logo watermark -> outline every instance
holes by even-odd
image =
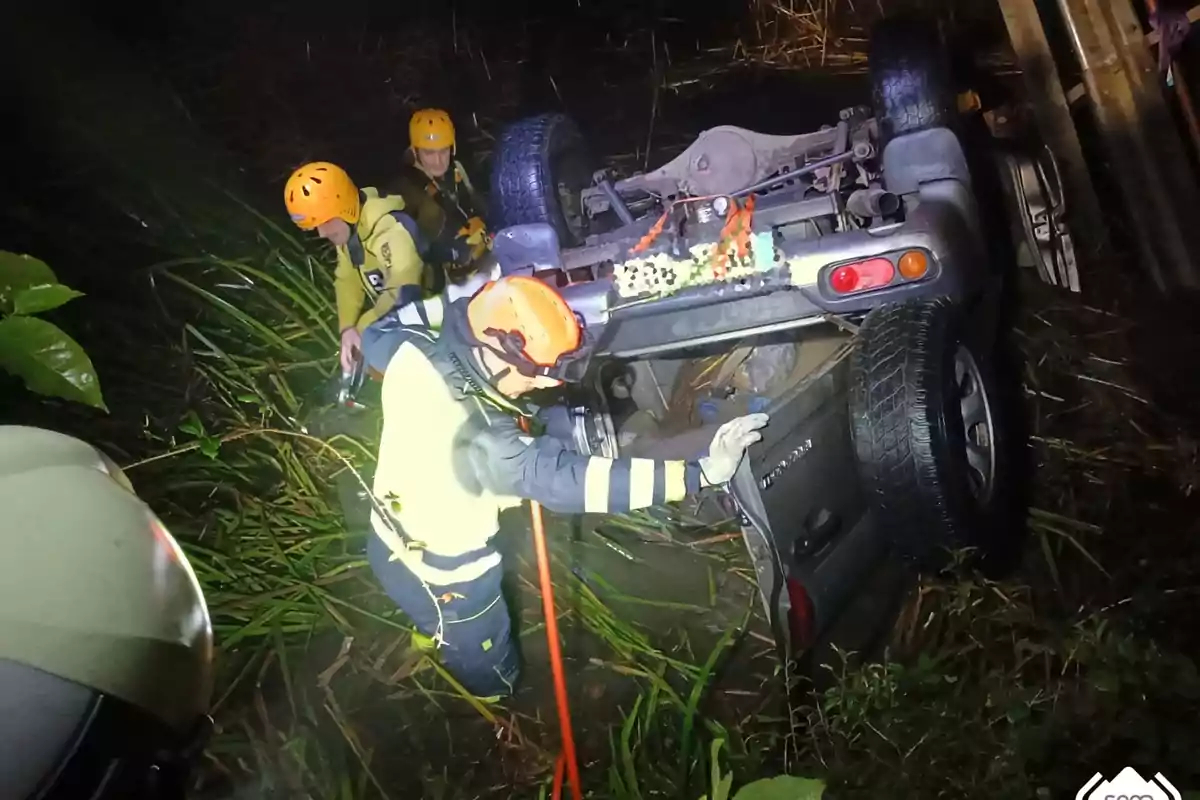
[[[1131,767],[1126,767],[1110,781],[1104,779],[1101,773],[1096,773],[1077,793],[1076,800],[1181,800],[1180,792],[1160,773],[1156,773],[1151,780],[1143,779],[1139,773]]]

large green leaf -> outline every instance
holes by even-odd
[[[756,781],[742,787],[734,796],[734,800],[818,800],[824,796],[825,784],[823,780],[794,777],[785,775]]]
[[[84,294],[62,284],[44,284],[17,291],[13,299],[13,313],[28,315],[35,314],[56,308],[73,299]]]
[[[68,335],[52,323],[35,317],[13,316],[0,320],[0,367],[22,379],[31,391],[87,404],[107,411],[93,365],[83,348]]]
[[[59,283],[51,268],[42,261],[27,255],[18,254],[6,251],[0,251],[0,309],[8,312],[12,312],[15,295],[19,292],[33,287],[53,285]]]

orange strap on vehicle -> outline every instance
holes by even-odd
[[[574,800],[582,800],[583,796],[570,715],[566,683],[559,637],[542,507],[537,501],[531,501],[531,520],[547,636],[562,743],[562,751],[556,764],[552,798],[558,800],[561,796],[562,776],[564,765]],[[528,434],[529,426],[526,418],[520,418],[520,425]]]
[[[729,208],[726,214],[726,221],[720,233],[718,244],[714,249],[711,261],[714,277],[721,279],[726,275],[730,259],[729,252],[731,245],[735,250],[738,258],[744,258],[748,255],[755,201],[755,195],[751,194],[740,207],[736,198],[729,198]],[[683,198],[672,202],[651,228],[631,249],[631,254],[643,252],[652,245],[662,233],[676,205],[714,199],[720,195]]]
[[[662,232],[669,217],[674,204],[668,207],[651,228],[631,249],[631,253],[637,253],[642,252],[648,248],[657,238]]]
[[[736,200],[731,201],[725,224],[721,230],[717,246],[713,250],[712,266],[714,278],[722,279],[726,277],[731,258],[729,250],[734,249],[738,259],[745,259],[749,253],[749,247],[755,203],[755,195],[750,195],[743,206],[739,207]]]

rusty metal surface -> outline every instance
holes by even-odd
[[[703,131],[688,148],[673,160],[651,172],[627,178],[617,183],[616,188],[621,192],[645,191],[664,196],[674,195],[682,192],[698,196],[734,193],[765,179],[784,168],[795,169],[805,157],[843,152],[848,148],[853,133],[848,122],[843,121],[836,127],[811,133],[791,136],[769,135],[733,126],[720,126]],[[864,120],[858,124],[865,134],[872,128]]]
[[[1133,221],[1141,259],[1158,287],[1164,291],[1177,287],[1200,288],[1200,227],[1194,221],[1195,208],[1200,207],[1200,193],[1189,165],[1177,125],[1164,98],[1155,62],[1145,43],[1145,35],[1128,0],[1057,0],[1070,34],[1073,48],[1083,68],[1084,83],[1112,165],[1121,187],[1125,208]]]
[[[1025,84],[1030,106],[1042,140],[1050,148],[1061,167],[1065,193],[1071,205],[1066,224],[1082,235],[1078,244],[1088,253],[1104,252],[1108,246],[1104,221],[1100,205],[1069,107],[1069,102],[1058,76],[1051,50],[1034,0],[999,0],[1009,34]]]

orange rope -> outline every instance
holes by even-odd
[[[647,233],[631,248],[630,253],[639,253],[648,248],[662,233],[670,217],[671,213],[676,206],[707,200],[711,200],[726,195],[707,195],[703,196],[685,197],[674,200],[669,203],[662,214]],[[736,206],[736,201],[732,201],[730,206]]]
[[[561,797],[562,773],[564,763],[574,800],[582,800],[581,782],[569,709],[567,690],[559,637],[542,507],[535,501],[531,501],[531,515],[533,534],[543,606],[558,716],[563,748],[556,764],[556,772],[552,797],[557,800]],[[529,427],[526,419],[521,418],[521,426],[527,433]]]
[[[565,761],[573,798],[582,800],[581,782],[569,709],[567,691],[559,638],[542,510],[540,503],[531,501],[531,513],[540,584],[554,685],[556,703],[563,746],[560,758]],[[561,796],[561,790],[553,795],[556,800]]]
[[[555,762],[555,770],[553,779],[552,796],[555,800],[561,797],[565,771],[565,757],[560,753]]]
[[[730,203],[725,223],[720,233],[717,246],[713,249],[712,266],[714,279],[722,280],[726,278],[731,258],[729,252],[732,246],[740,260],[746,258],[749,252],[749,245],[755,201],[755,195],[750,195],[742,208],[735,200]]]

